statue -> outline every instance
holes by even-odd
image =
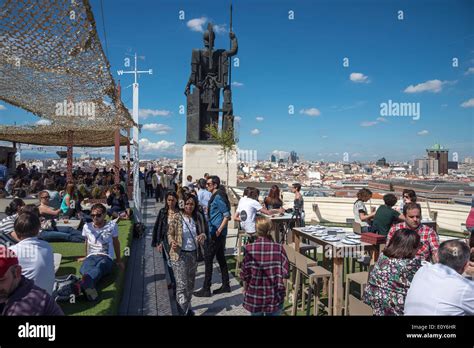
[[[230,58],[238,53],[238,45],[236,36],[232,31],[232,19],[231,21],[229,37],[231,41],[231,46],[229,50],[219,49],[214,49],[214,45],[215,35],[212,24],[208,23],[207,31],[203,35],[205,49],[193,49],[191,63],[191,73],[185,91],[187,98],[187,132],[186,143],[211,143],[209,136],[205,129],[210,124],[218,124],[220,112],[222,112],[222,129],[227,130],[233,128],[233,122],[234,118],[231,92],[230,73]],[[223,103],[220,108],[220,99],[221,89],[223,93]],[[195,87],[191,91],[191,86]]]

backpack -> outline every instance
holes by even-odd
[[[56,278],[54,283],[52,295],[53,299],[57,302],[68,302],[72,295],[78,296],[80,292],[80,286],[79,284],[80,280],[77,276],[73,274],[69,274],[69,275]]]
[[[135,223],[133,227],[133,237],[137,239],[139,239],[145,235],[146,230],[146,226],[142,223]]]

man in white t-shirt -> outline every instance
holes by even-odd
[[[45,290],[48,294],[52,294],[55,279],[53,250],[49,244],[45,241],[41,240],[37,237],[41,227],[40,219],[34,214],[25,212],[20,214],[16,219],[14,225],[14,230],[16,235],[20,241],[9,248],[14,251],[17,256],[22,269],[22,275],[31,280],[33,280],[35,285]]]
[[[256,231],[256,217],[257,211],[267,215],[279,214],[284,212],[284,208],[269,210],[265,208],[258,202],[259,192],[258,188],[250,187],[245,190],[248,192],[248,196],[243,196],[240,200],[236,212],[234,216],[234,220],[240,221],[240,225],[242,230],[244,230],[252,239]]]
[[[470,250],[467,244],[459,240],[450,240],[442,243],[439,248],[437,254],[439,263],[433,264],[429,263],[418,270],[414,276],[406,297],[404,307],[404,315],[441,315],[445,316],[450,315],[456,316],[467,315],[474,315],[474,282],[462,276],[464,272],[469,266]]]
[[[82,234],[86,239],[86,257],[78,260],[83,262],[79,272],[83,275],[81,282],[81,288],[89,301],[96,301],[98,297],[96,287],[99,281],[105,276],[111,273],[115,257],[115,262],[123,272],[124,266],[121,260],[120,247],[120,243],[118,237],[118,227],[115,221],[105,222],[106,210],[104,205],[99,203],[92,206],[91,211],[91,215],[93,222],[86,224],[83,228]]]

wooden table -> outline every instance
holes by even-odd
[[[259,216],[262,216],[267,218],[271,221],[272,225],[273,237],[275,241],[279,243],[281,242],[280,229],[280,228],[283,225],[285,229],[286,227],[290,221],[294,220],[294,216],[291,214],[285,213],[282,215],[277,214],[273,215],[269,215],[261,213],[258,213]]]
[[[67,224],[64,221],[64,219],[58,219],[60,220],[56,220],[56,226],[61,227],[71,227],[75,229],[79,229],[78,228],[80,224],[81,220],[73,220],[69,219]]]
[[[299,248],[302,238],[309,240],[319,245],[323,246],[323,253],[328,253],[330,249],[333,262],[333,280],[334,284],[333,289],[333,311],[334,315],[342,315],[343,301],[344,292],[343,288],[344,278],[343,280],[344,264],[344,259],[346,255],[353,256],[360,252],[367,251],[372,253],[376,251],[377,247],[371,244],[361,242],[361,244],[355,245],[347,245],[340,242],[342,241],[330,242],[321,239],[325,237],[317,237],[310,234],[313,232],[304,232],[301,227],[293,228],[293,236],[295,244],[295,250],[299,253]],[[354,233],[350,232],[337,233],[337,238],[343,239],[345,235]]]

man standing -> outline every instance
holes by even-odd
[[[231,291],[227,263],[225,257],[225,248],[227,232],[227,225],[230,219],[230,205],[224,189],[220,184],[220,178],[217,176],[211,176],[207,181],[207,187],[212,195],[208,204],[208,212],[210,239],[205,257],[205,277],[203,287],[199,291],[195,292],[195,296],[200,297],[211,297],[211,287],[214,257],[217,258],[222,276],[222,283],[221,287],[213,291],[213,294],[227,293]]]
[[[439,248],[438,253],[439,263],[434,264],[428,264],[419,269],[415,275],[408,290],[405,302],[404,311],[404,315],[474,315],[474,282],[462,276],[464,272],[469,266],[470,249],[464,242],[457,240],[444,241]]]
[[[5,160],[0,160],[0,181],[6,181],[6,180],[8,176],[8,169],[5,165]]]
[[[59,316],[64,315],[63,311],[49,294],[44,290],[35,285],[33,280],[28,279],[22,275],[22,269],[14,252],[0,245],[0,315],[7,316]]]
[[[437,251],[439,247],[439,238],[437,233],[431,227],[421,224],[421,208],[419,204],[411,202],[405,205],[404,208],[405,222],[400,223],[392,226],[387,237],[387,246],[395,231],[402,229],[409,229],[415,231],[419,234],[421,245],[417,252],[416,257],[429,262],[437,262]]]
[[[161,196],[161,179],[158,171],[156,171],[153,173],[152,180],[152,186],[155,193],[155,198],[157,203],[161,201],[162,201]]]

